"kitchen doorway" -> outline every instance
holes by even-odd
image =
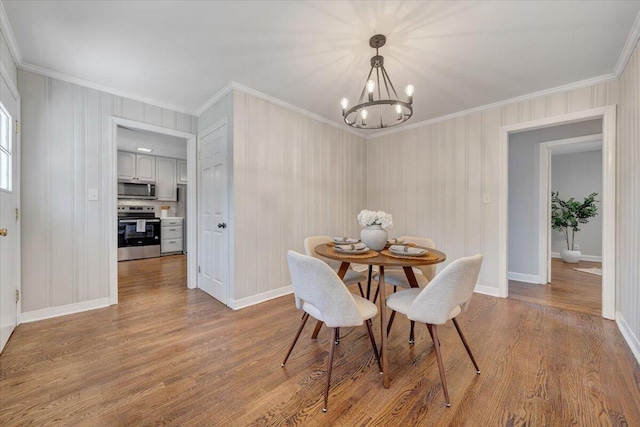
[[[171,272],[172,280],[183,282],[190,288],[196,288],[196,263],[197,255],[195,229],[196,205],[195,189],[196,135],[123,119],[111,117],[111,152],[113,156],[110,184],[110,199],[112,206],[109,213],[113,229],[109,242],[110,251],[109,270],[109,295],[111,304],[118,303],[119,280],[127,284],[126,288],[131,290],[131,283],[145,283],[148,277],[165,274],[167,269],[176,270]]]

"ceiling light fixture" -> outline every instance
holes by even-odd
[[[378,34],[370,38],[369,45],[376,50],[376,55],[371,58],[371,68],[357,104],[347,110],[349,103],[348,98],[342,98],[340,102],[342,109],[342,114],[346,124],[355,128],[368,129],[380,129],[398,125],[408,120],[413,114],[412,106],[414,89],[414,85],[406,85],[405,90],[407,101],[401,101],[384,66],[384,58],[378,54],[378,49],[386,44],[386,39],[384,35]],[[380,83],[384,86],[384,92]],[[382,97],[386,91],[386,97]],[[375,68],[375,75],[372,74]],[[365,93],[368,94],[365,100]]]
[[[149,153],[153,151],[152,149],[142,147],[138,147],[136,150],[140,152],[142,152]]]

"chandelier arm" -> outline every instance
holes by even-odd
[[[386,73],[387,78],[392,89],[395,95],[397,100],[401,100],[400,99],[389,76],[383,66],[382,69],[382,70],[385,75]]]
[[[366,79],[360,96],[358,101],[358,105],[362,103],[366,89],[366,85],[370,78],[373,71],[374,67],[372,66],[368,75]]]
[[[387,96],[390,100],[391,98],[391,97],[389,89],[387,82],[387,78],[386,73],[383,66],[383,74],[382,72],[383,80],[385,85],[386,93],[387,91]]]

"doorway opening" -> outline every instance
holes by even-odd
[[[530,189],[513,188],[512,177],[530,172],[534,175],[538,172],[540,159],[539,150],[540,143],[576,137],[576,133],[561,134],[580,127],[582,136],[602,134],[602,190],[597,199],[601,202],[599,212],[602,223],[601,234],[602,264],[601,309],[599,315],[613,320],[615,312],[615,125],[615,105],[570,114],[502,127],[500,134],[501,170],[500,179],[501,194],[499,211],[500,229],[499,252],[500,279],[499,284],[500,296],[507,297],[509,293],[509,279],[537,284],[548,282],[549,269],[554,267],[555,258],[551,263],[551,237],[548,232],[549,210],[541,205],[540,199],[548,200],[550,188],[536,188],[537,179],[530,180],[520,179],[529,183]],[[546,139],[540,139],[537,144],[529,147],[531,164],[527,167],[510,162],[513,152],[519,150],[515,144],[512,148],[512,142],[518,139],[518,135],[526,135],[530,131],[540,131],[547,134]],[[518,204],[518,196],[529,196],[535,202]],[[523,274],[520,276],[509,274],[510,271]],[[519,273],[516,268],[528,268]],[[594,278],[584,276],[587,282]]]
[[[120,280],[128,292],[141,288],[146,283],[160,283],[164,280],[178,281],[192,288],[196,287],[196,261],[197,255],[195,231],[195,186],[195,151],[196,135],[113,117],[111,121],[111,152],[113,156],[110,171],[109,181],[111,207],[108,217],[112,232],[109,241],[110,303],[115,305],[118,301]],[[150,276],[157,280],[149,281]]]

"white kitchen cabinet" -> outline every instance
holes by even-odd
[[[125,181],[135,181],[155,183],[156,177],[156,163],[155,156],[144,155],[122,151],[118,151],[118,179]]]
[[[187,184],[187,161],[185,160],[177,160],[177,184]]]
[[[160,157],[156,157],[156,192],[157,200],[162,201],[176,201],[177,194],[176,187],[176,159]]]
[[[161,253],[162,255],[178,253],[183,253],[183,218],[172,218],[170,219],[161,219]]]

